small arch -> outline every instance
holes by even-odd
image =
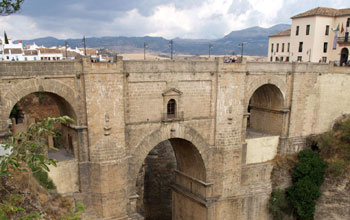
[[[276,134],[280,135],[282,131],[283,121],[283,114],[284,98],[282,93],[280,89],[276,86],[272,84],[264,84],[255,90],[249,101],[248,110],[247,110],[250,115],[249,119],[248,117],[247,128],[251,131],[262,133],[271,134]],[[247,132],[248,138],[249,136],[249,132]]]
[[[345,46],[341,51],[340,64],[340,66],[347,65],[348,61],[349,51]]]
[[[177,105],[175,99],[170,99],[167,104],[167,117],[170,118],[174,118],[176,117],[176,113],[177,109],[176,110]]]
[[[63,194],[71,194],[79,191],[79,170],[77,160],[79,156],[78,148],[79,143],[77,130],[69,124],[55,124],[53,128],[54,135],[46,135],[42,140],[48,147],[43,150],[49,158],[58,160],[59,162],[56,167],[50,167],[49,177],[52,178],[57,188],[57,192]],[[76,115],[71,105],[62,97],[54,93],[41,91],[31,93],[20,98],[19,101],[14,104],[16,107],[16,115],[13,110],[7,117],[11,117],[12,121],[12,125],[11,129],[12,135],[16,136],[19,132],[26,132],[31,123],[42,121],[44,118],[53,117],[57,117],[66,115],[76,119]],[[50,148],[53,147],[59,149],[59,151],[53,150]]]
[[[59,97],[62,99],[58,99],[64,107],[64,108],[69,107],[71,110],[71,115],[77,122],[78,118],[76,117],[81,117],[78,111],[78,103],[75,99],[75,91],[68,86],[57,80],[45,80],[32,79],[28,80],[25,80],[19,83],[13,85],[11,89],[6,92],[3,97],[4,105],[4,109],[2,117],[7,118],[9,117],[11,111],[16,103],[20,101],[24,97],[32,93],[41,92],[45,92],[53,94],[57,97]]]

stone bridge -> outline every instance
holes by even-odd
[[[76,123],[64,126],[63,138],[72,151],[77,169],[69,171],[69,165],[59,171],[58,176],[64,176],[62,194],[73,195],[76,200],[83,202],[91,219],[143,219],[136,211],[137,194],[136,183],[140,169],[149,152],[158,144],[168,140],[176,155],[175,183],[172,187],[172,219],[221,220],[258,220],[269,219],[266,206],[271,192],[270,176],[272,168],[270,161],[275,155],[295,152],[303,147],[306,136],[323,132],[330,128],[337,117],[350,112],[350,69],[331,65],[307,63],[226,63],[220,58],[210,61],[125,61],[119,56],[116,63],[93,63],[87,58],[75,61],[39,62],[0,62],[0,136],[5,137],[10,135],[8,118],[15,104],[30,93],[45,92],[55,99],[61,115],[70,115]]]

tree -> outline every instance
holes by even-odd
[[[54,136],[54,124],[59,123],[68,123],[74,121],[67,116],[57,117],[59,118],[50,118],[44,119],[40,122],[31,124],[26,132],[22,132],[17,135],[0,144],[5,150],[9,149],[10,153],[4,155],[0,155],[0,220],[17,219],[37,219],[42,218],[36,209],[29,206],[24,207],[26,199],[24,193],[12,193],[7,182],[19,175],[32,172],[33,175],[41,185],[48,189],[52,188],[47,181],[47,173],[49,169],[48,165],[56,165],[56,161],[47,157],[45,153],[48,147],[46,141],[48,135]],[[83,211],[83,207],[78,203],[77,206],[72,208],[62,219],[67,220],[74,220],[81,219],[81,212]]]
[[[16,12],[20,10],[21,4],[25,1],[23,0],[2,0],[0,3],[0,14],[3,16],[9,15]]]
[[[298,152],[300,153],[298,155],[299,162],[295,166],[292,175],[292,179],[293,185],[286,189],[287,199],[294,209],[296,216],[298,220],[313,220],[314,213],[317,199],[321,196],[320,187],[324,180],[324,175],[327,164],[318,154],[309,149]]]

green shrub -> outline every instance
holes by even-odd
[[[337,159],[333,161],[328,164],[328,173],[333,176],[337,176],[341,175],[345,172],[345,168],[346,166],[345,161],[340,159]]]
[[[317,143],[320,150],[320,154],[325,158],[328,158],[335,154],[336,150],[337,140],[333,132],[327,132],[322,135],[317,139]]]
[[[297,182],[305,177],[310,177],[317,186],[319,186],[323,183],[324,179],[325,168],[327,167],[327,163],[316,153],[311,150],[307,149],[299,152],[298,157],[299,161],[295,166],[293,171],[292,178],[293,183]]]
[[[290,187],[286,189],[286,195],[287,199],[290,203],[294,209],[294,211],[297,217],[297,219],[306,220],[312,220],[314,214],[316,202],[315,201],[319,198],[321,194],[318,186],[314,183],[310,177],[304,177]]]
[[[341,140],[345,142],[350,144],[350,120],[348,119],[344,121],[343,122],[340,126],[339,130],[341,133]]]
[[[289,214],[290,207],[288,207],[288,205],[287,201],[285,197],[285,191],[281,189],[275,189],[271,194],[271,196],[269,200],[268,207],[269,212],[272,216],[273,218],[273,220],[282,220],[284,216],[285,212],[287,214]]]
[[[40,167],[31,167],[32,172],[35,179],[37,179],[41,186],[45,187],[45,188],[50,190],[55,189],[56,189],[56,187],[51,178],[49,178],[47,171],[44,170]]]
[[[296,164],[292,174],[292,179],[293,185],[286,190],[286,198],[293,208],[296,215],[297,219],[306,220],[312,220],[315,210],[316,200],[320,197],[321,193],[319,189],[324,180],[324,174],[327,167],[327,163],[316,153],[308,149],[299,152],[298,156],[299,162]]]

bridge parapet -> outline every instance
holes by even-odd
[[[188,73],[196,72],[194,73],[207,72],[217,72],[216,65],[216,61],[191,61],[183,60],[179,61],[169,60],[162,60],[160,61],[124,61],[124,71],[132,73],[150,73],[148,72],[156,73],[163,72],[161,73],[174,72],[179,73],[183,72]]]
[[[25,61],[21,62],[0,62],[0,70],[1,76],[5,76],[22,77],[20,78],[31,76],[36,76],[34,77],[49,75],[60,75],[75,74],[82,71],[82,67],[80,61]]]

